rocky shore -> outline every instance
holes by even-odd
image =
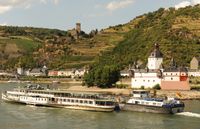
[[[171,91],[157,90],[156,93],[156,97],[160,97],[164,98],[165,96],[169,97],[173,97],[176,98],[183,100],[200,100],[200,91],[191,90],[189,91]],[[107,93],[119,96],[131,96],[131,93],[132,89],[120,89],[116,88],[102,89],[97,87],[93,87],[89,88],[81,86],[75,86],[68,88],[68,90],[77,91],[81,91],[96,92]],[[151,92],[153,92],[152,90]]]
[[[169,97],[173,97],[183,100],[200,100],[200,91],[193,90],[187,91],[166,91],[160,90],[158,91],[157,92],[157,96],[160,97],[168,96]]]

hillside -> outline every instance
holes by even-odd
[[[171,8],[167,10],[162,8],[154,12],[151,12],[138,17],[132,21],[142,19],[135,26],[131,31],[126,34],[123,41],[117,44],[113,50],[109,52],[104,52],[102,56],[99,57],[96,61],[95,66],[109,65],[113,65],[113,64],[117,65],[120,69],[127,68],[131,64],[137,63],[141,65],[142,68],[146,67],[147,57],[148,59],[149,54],[152,50],[155,43],[159,43],[160,48],[164,55],[164,66],[168,67],[170,59],[173,57],[179,66],[189,66],[190,61],[193,56],[200,56],[200,5],[192,7],[188,7],[177,10]],[[128,26],[124,25],[120,27]]]
[[[20,66],[28,68],[36,67],[40,67],[45,64],[51,69],[79,68],[93,64],[96,66],[110,65],[115,64],[121,69],[128,67],[131,63],[138,62],[142,68],[146,66],[147,58],[155,42],[159,43],[164,56],[164,65],[167,67],[172,56],[179,65],[189,66],[189,63],[193,56],[200,55],[200,7],[199,5],[192,7],[188,7],[177,10],[173,8],[166,10],[162,8],[154,12],[152,12],[137,17],[126,24],[121,24],[97,31],[93,31],[89,34],[81,33],[80,38],[76,39],[70,34],[70,31],[64,31],[52,29],[25,27],[0,26],[0,69],[12,69]]]
[[[93,63],[94,58],[102,52],[106,50],[111,50],[118,42],[123,40],[123,36],[125,32],[119,31],[114,31],[111,29],[106,29],[99,32],[91,36],[82,32],[84,34],[79,39],[75,39],[66,31],[62,31],[54,29],[35,28],[27,27],[0,26],[0,65],[1,69],[12,69],[20,66],[28,68],[36,67],[40,67],[45,64],[51,69],[79,68]]]

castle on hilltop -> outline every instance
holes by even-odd
[[[76,28],[74,28],[70,30],[68,30],[68,33],[75,39],[79,39],[79,37],[81,34],[81,23],[76,23]]]

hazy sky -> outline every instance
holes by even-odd
[[[200,3],[200,0],[0,0],[0,25],[28,26],[39,27],[51,28],[55,28],[59,29],[66,30],[74,28],[76,22],[82,22],[82,29],[87,32],[92,29],[98,28],[99,30],[106,27],[126,23],[131,20],[135,17],[142,14],[146,13],[150,11],[154,11],[162,7],[166,8],[170,7],[174,7],[178,8],[186,6]]]

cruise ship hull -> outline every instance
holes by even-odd
[[[172,107],[168,108],[164,107],[159,107],[153,106],[141,105],[133,104],[125,103],[127,104],[122,104],[120,105],[121,109],[121,110],[130,111],[144,112],[157,113],[171,114],[180,113],[178,112],[183,112],[184,110],[184,106]]]
[[[48,102],[50,103],[45,103],[29,102],[21,101],[17,99],[11,99],[6,96],[7,95],[2,94],[2,100],[4,100],[6,102],[12,103],[23,104],[28,105],[43,106],[49,107],[62,108],[77,110],[95,111],[106,112],[110,112],[114,111],[115,106],[107,106],[109,107],[101,106],[103,107],[96,106],[92,106],[72,105],[62,104],[54,103]]]

